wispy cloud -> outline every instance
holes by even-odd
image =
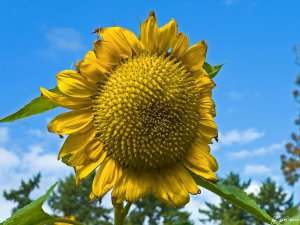
[[[242,131],[235,129],[224,133],[220,132],[219,135],[219,142],[214,145],[213,144],[213,149],[215,149],[215,150],[221,147],[222,146],[230,146],[234,144],[244,144],[249,143],[264,136],[266,134],[263,132],[257,131],[257,130],[253,128],[249,128],[249,129]]]
[[[239,101],[243,99],[244,95],[243,93],[235,91],[230,91],[229,94],[229,98],[233,101]]]
[[[259,156],[261,156],[272,153],[283,148],[284,144],[283,141],[282,143],[278,143],[270,145],[266,147],[263,147],[250,150],[243,150],[231,152],[230,151],[229,156],[235,159],[240,159],[252,157]]]
[[[6,127],[0,127],[0,143],[4,143],[8,141],[9,139],[8,128]]]
[[[21,155],[17,153],[12,149],[0,147],[0,171],[1,169],[0,178],[0,194],[5,190],[15,189],[19,186],[21,180],[27,180],[39,172],[41,172],[42,176],[40,187],[40,189],[35,191],[33,194],[35,198],[41,195],[54,183],[59,179],[67,175],[73,171],[73,170],[57,160],[57,155],[55,154],[47,153],[45,149],[41,146],[36,145],[30,146],[28,150],[24,149],[25,154]],[[0,208],[1,206],[0,222],[10,216],[11,208],[15,205],[7,202],[1,194],[0,197]]]
[[[271,168],[268,167],[264,165],[256,164],[249,164],[245,166],[244,171],[245,175],[267,175],[271,173]]]
[[[56,28],[52,28],[47,30],[45,34],[45,38],[48,44],[48,47],[43,51],[43,55],[50,57],[56,56],[62,52],[75,52],[80,51],[84,49],[83,39],[80,33],[76,30],[72,28],[58,27]]]
[[[247,189],[245,189],[245,192],[248,194],[252,193],[253,194],[257,195],[259,192],[261,184],[259,182],[255,181],[251,181],[251,183]]]

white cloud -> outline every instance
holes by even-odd
[[[233,101],[238,101],[242,100],[244,95],[241,93],[236,91],[232,91],[230,92],[229,93],[229,98]]]
[[[85,48],[83,43],[83,39],[80,33],[76,30],[72,28],[56,27],[58,28],[47,29],[45,33],[45,38],[48,43],[48,46],[42,50],[41,54],[46,57],[51,58],[56,57],[62,54],[63,53],[69,52],[76,53],[80,52]]]
[[[9,139],[8,128],[6,127],[0,127],[0,143],[4,143],[8,141]]]
[[[42,131],[38,129],[30,129],[29,131],[29,135],[30,134],[34,136],[39,138],[44,136],[42,135],[44,135]]]
[[[14,153],[2,147],[0,147],[0,160],[1,170],[2,172],[5,168],[6,169],[14,168],[20,165],[21,161],[18,156]],[[4,173],[3,174],[4,176]]]
[[[0,171],[1,169],[0,178],[0,205],[1,209],[0,220],[1,222],[10,216],[11,210],[14,205],[3,198],[2,194],[4,190],[9,190],[19,188],[21,180],[27,180],[37,173],[41,172],[42,176],[40,185],[39,189],[33,192],[32,197],[35,199],[44,194],[46,190],[60,178],[63,178],[73,172],[72,168],[66,166],[62,163],[57,160],[57,155],[53,154],[47,153],[43,147],[44,146],[34,145],[29,147],[29,151],[24,150],[25,153],[21,155],[16,153],[13,149],[7,149],[0,146]]]
[[[264,132],[260,132],[253,128],[249,128],[249,129],[242,131],[235,129],[224,133],[220,132],[219,135],[219,142],[213,145],[212,148],[216,150],[222,146],[230,146],[234,144],[244,144],[249,143],[264,136],[265,134]]]
[[[239,159],[251,157],[258,156],[262,156],[268,154],[274,153],[277,150],[279,150],[283,148],[284,144],[283,141],[282,143],[278,143],[270,145],[270,146],[258,148],[251,150],[243,150],[231,152],[230,151],[229,156],[235,159]]]
[[[221,201],[220,197],[209,191],[203,188],[199,188],[201,189],[201,194],[197,195],[191,195],[190,201],[189,202],[184,208],[184,210],[186,210],[191,213],[191,218],[195,223],[195,225],[199,225],[202,224],[199,220],[200,218],[204,218],[204,216],[199,214],[199,209],[207,209],[207,207],[205,203],[206,202],[212,203],[216,205],[219,205]],[[214,224],[208,223],[205,224],[209,225],[213,225]]]
[[[245,190],[246,193],[248,194],[253,193],[251,194],[257,195],[259,192],[261,185],[261,184],[256,181],[252,181],[248,188],[246,189]]]
[[[249,164],[245,166],[244,171],[245,175],[267,175],[271,173],[271,168],[268,167],[264,165],[254,164]]]
[[[61,27],[59,28],[53,28],[49,30],[46,34],[46,38],[50,43],[51,47],[52,47],[63,50],[70,51],[74,51],[81,50],[82,48],[82,38],[79,32],[72,28],[65,28]]]

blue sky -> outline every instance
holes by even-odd
[[[160,25],[164,24],[172,18],[176,19],[180,30],[188,35],[192,44],[203,39],[208,43],[207,61],[213,64],[226,63],[216,80],[217,86],[213,92],[217,108],[217,123],[220,133],[220,142],[212,147],[220,167],[218,174],[222,177],[231,171],[239,172],[243,179],[253,178],[253,190],[269,175],[280,184],[285,185],[280,169],[280,156],[284,151],[284,143],[288,141],[291,132],[295,130],[293,122],[297,115],[297,109],[291,93],[295,87],[294,82],[299,69],[294,62],[293,46],[300,43],[299,16],[300,1],[294,0],[287,1],[239,0],[189,1],[94,1],[16,1],[0,0],[0,64],[1,72],[0,81],[1,87],[0,92],[1,118],[9,114],[39,95],[39,86],[50,88],[55,86],[55,74],[62,70],[72,68],[74,63],[83,58],[86,51],[91,49],[96,36],[91,34],[96,27],[119,25],[132,30],[138,35],[139,29],[139,20],[143,21],[151,9],[155,10]],[[43,173],[42,189],[34,194],[43,193],[50,184],[70,173],[70,169],[55,160],[62,141],[55,136],[47,133],[46,126],[50,119],[62,110],[57,109],[48,113],[9,124],[0,124],[0,192],[18,185],[21,178],[26,179],[39,171]],[[203,204],[204,200],[219,201],[214,196],[204,191],[203,196],[197,196],[186,208],[190,210]],[[0,200],[1,211],[0,221],[6,218],[9,214],[12,204],[5,202],[1,195]],[[290,192],[295,192],[299,185],[294,188],[286,188]],[[300,193],[295,193],[297,201],[300,201]]]

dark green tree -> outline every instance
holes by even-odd
[[[287,194],[281,186],[278,187],[269,177],[262,184],[257,194],[249,194],[255,200],[259,207],[263,209],[273,218],[284,218],[286,211],[294,207],[297,210],[298,206],[293,205],[293,196],[288,198]],[[249,214],[235,206],[223,199],[221,199],[221,203],[218,205],[206,202],[207,209],[199,209],[200,214],[205,215],[207,218],[199,220],[202,222],[213,222],[219,225],[263,225],[264,223],[256,219]],[[251,185],[251,180],[242,183],[238,174],[230,173],[226,178],[221,180],[222,183],[226,185],[234,185],[244,190],[245,190]]]
[[[286,153],[281,155],[281,169],[284,175],[286,180],[290,185],[294,185],[299,179],[300,175],[300,136],[299,132],[300,126],[300,114],[298,114],[298,116],[295,121],[295,125],[297,126],[297,132],[293,132],[291,135],[291,140],[290,142],[286,144]],[[293,91],[293,95],[296,103],[299,105],[300,103],[299,89],[300,85],[300,74],[296,77],[296,82],[297,88]],[[300,45],[296,45],[294,49],[294,50],[296,57],[296,65],[297,63],[300,67]]]
[[[168,206],[161,202],[151,195],[150,195],[143,198],[136,202],[127,219],[127,225],[142,225],[146,220],[148,225],[156,225],[160,224],[167,225],[193,225],[193,222],[189,220],[190,214],[182,209]]]
[[[16,202],[17,204],[17,206],[13,208],[12,213],[14,213],[19,209],[25,206],[33,201],[33,200],[30,199],[30,194],[35,188],[39,188],[39,184],[41,176],[41,174],[39,173],[31,179],[30,178],[28,182],[26,182],[22,180],[20,188],[16,190],[12,190],[8,192],[6,191],[3,192],[3,194],[4,198],[10,201]]]
[[[110,214],[113,210],[102,206],[101,206],[100,202],[96,201],[90,202],[89,197],[94,176],[94,174],[91,175],[84,180],[77,186],[75,184],[75,179],[73,173],[59,182],[57,190],[52,193],[48,200],[48,203],[53,212],[57,214],[62,215],[66,217],[75,216],[77,221],[81,222],[87,225],[99,225],[97,224],[106,225],[112,225],[112,219]]]
[[[259,192],[255,197],[255,199],[258,205],[263,209],[272,217],[280,218],[283,213],[287,210],[293,207],[293,196],[288,197],[287,193],[284,190],[281,186],[277,187],[275,182],[274,182],[269,178],[267,178],[260,188]]]
[[[207,210],[203,209],[199,210],[200,214],[205,215],[207,218],[199,220],[204,223],[209,222],[215,222],[216,224],[225,225],[244,225],[249,224],[248,222],[250,218],[250,215],[244,211],[236,207],[230,203],[223,199],[221,199],[220,205],[216,205],[212,203],[207,202],[205,203],[208,208]],[[241,182],[240,178],[238,174],[231,173],[224,179],[222,179],[219,181],[226,185],[233,185],[238,187],[243,190],[247,189],[250,185],[251,184],[251,180],[249,180],[245,182]]]

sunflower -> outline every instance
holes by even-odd
[[[146,195],[150,194],[172,206],[184,206],[189,200],[189,194],[197,194],[201,192],[191,175],[191,172],[216,183],[218,177],[214,174],[218,168],[216,160],[210,153],[209,145],[218,134],[214,120],[215,114],[215,107],[212,97],[212,90],[215,85],[203,68],[207,50],[205,40],[190,47],[188,37],[184,34],[178,32],[177,24],[174,19],[162,27],[158,27],[155,13],[151,12],[146,20],[140,27],[140,35],[138,39],[133,32],[118,26],[96,29],[99,39],[94,42],[94,50],[89,51],[83,60],[77,63],[76,70],[65,70],[57,74],[57,82],[60,93],[54,93],[41,88],[42,95],[49,101],[72,111],[61,114],[54,118],[48,126],[48,130],[59,135],[69,135],[65,141],[59,153],[58,158],[63,158],[66,163],[75,168],[77,183],[98,168],[92,186],[90,199],[101,198],[112,188],[112,204],[118,204],[124,201],[133,202]]]

